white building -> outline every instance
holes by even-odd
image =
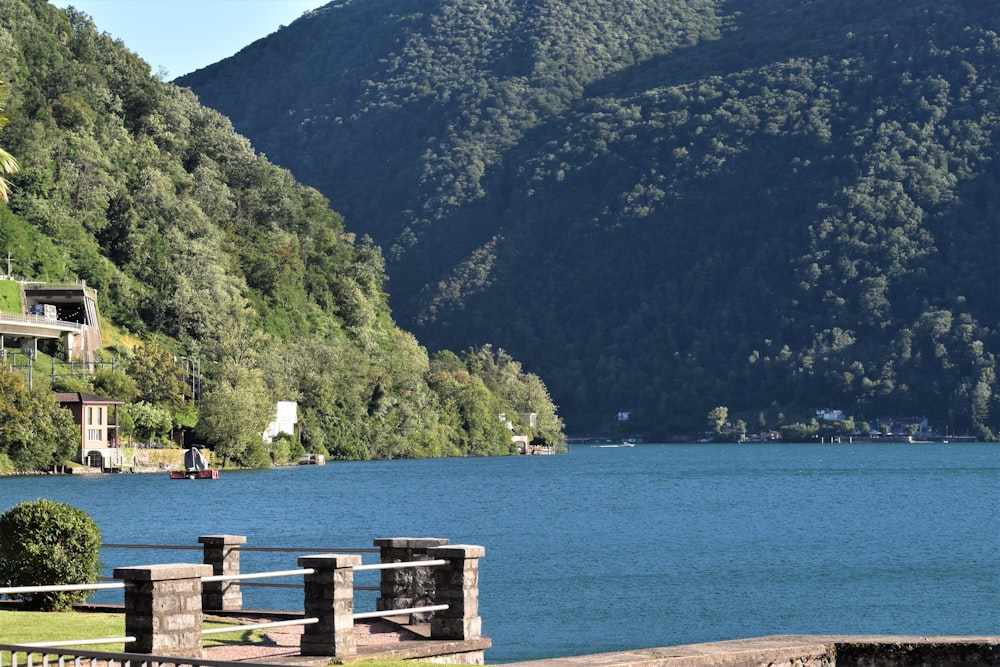
[[[286,433],[295,437],[295,428],[298,421],[297,412],[297,402],[293,401],[280,401],[275,404],[275,415],[274,419],[263,432],[263,439],[267,442],[272,442],[282,433]]]

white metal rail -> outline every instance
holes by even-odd
[[[296,619],[284,621],[279,621],[231,626],[227,626],[202,630],[202,635],[208,635],[223,634],[233,632],[241,632],[260,629],[306,625],[314,624],[319,622],[319,618],[306,618],[304,619]]]
[[[42,642],[32,642],[20,645],[35,648],[52,648],[110,644],[134,642],[137,638],[129,636],[124,637],[112,638],[100,638],[77,640],[66,640]]]
[[[51,592],[61,592],[91,590],[106,590],[125,589],[126,583],[119,581],[114,581],[109,583],[51,585],[43,586],[27,586],[0,588],[0,595],[10,595],[36,593]]]
[[[50,592],[79,591],[88,590],[109,590],[124,589],[127,583],[120,581],[112,581],[107,583],[79,584],[10,587],[0,588],[0,595],[11,595]],[[316,573],[313,568],[299,568],[295,569],[254,573],[245,573],[229,575],[209,575],[201,577],[202,583],[215,582],[236,581],[294,576],[304,576]],[[442,559],[431,560],[365,564],[353,566],[353,571],[369,571],[391,569],[420,568],[446,565],[449,561]]]
[[[369,612],[354,613],[353,618],[357,620],[398,616],[412,614],[447,610],[450,605],[445,604],[420,607],[397,609],[393,609]]]
[[[408,561],[357,565],[352,568],[356,571],[414,568],[446,565],[449,561],[442,559],[436,560],[414,561]]]
[[[276,571],[257,573],[245,573],[229,575],[208,575],[201,578],[202,583],[232,581],[238,581],[254,579],[270,578],[274,578],[300,575],[304,576],[314,574],[315,570],[311,568],[304,568],[291,570]]]

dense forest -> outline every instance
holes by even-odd
[[[893,415],[925,415],[939,431],[990,437],[1000,423],[998,232],[1000,109],[1000,44],[993,6],[972,0],[650,0],[646,2],[525,0],[485,3],[462,0],[334,1],[221,62],[181,78],[204,103],[225,113],[257,149],[330,197],[353,228],[384,248],[393,311],[427,346],[460,348],[492,340],[544,377],[572,432],[633,433],[660,439],[699,431],[716,406],[752,426],[772,429],[828,406],[870,422]]]
[[[562,443],[562,424],[543,382],[502,349],[486,344],[464,347],[461,356],[443,349],[430,356],[414,337],[394,324],[384,289],[384,261],[380,249],[367,236],[354,236],[322,195],[258,154],[221,113],[203,107],[189,90],[158,80],[146,63],[75,10],[62,11],[42,0],[7,0],[0,4],[1,146],[18,164],[3,160],[9,205],[0,204],[0,250],[18,278],[47,282],[82,281],[97,291],[105,343],[98,359],[119,362],[87,378],[68,378],[30,392],[22,375],[0,368],[0,468],[41,469],[60,462],[72,448],[70,413],[56,408],[50,390],[98,392],[128,402],[122,428],[140,435],[184,427],[228,462],[262,466],[289,458],[297,447],[337,458],[381,458],[512,453],[510,425],[539,442]],[[275,400],[299,401],[301,441],[270,449],[259,436],[272,416]],[[206,385],[196,407],[188,380],[195,364],[178,366],[176,359],[195,360]],[[534,429],[517,415],[538,412]]]

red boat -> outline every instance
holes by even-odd
[[[185,467],[184,470],[170,471],[170,479],[219,479],[219,470],[215,469],[209,469],[206,459],[197,448],[192,447],[191,449],[185,451],[184,460]]]

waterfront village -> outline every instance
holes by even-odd
[[[841,409],[816,409],[815,419],[817,433],[812,437],[822,442],[904,442],[908,443],[929,442],[971,441],[975,439],[970,436],[950,436],[936,432],[925,416],[897,417],[888,417],[876,419],[867,429],[857,428],[843,428],[843,424],[847,423],[849,418]],[[770,430],[757,434],[747,434],[738,439],[740,443],[781,441],[783,437],[782,432],[775,430]]]
[[[40,343],[52,349],[52,380],[58,377],[56,354],[63,357],[58,366],[70,368],[69,373],[92,373],[100,363],[95,352],[103,345],[99,322],[96,292],[84,283],[58,284],[17,281],[0,274],[0,280],[17,284],[20,292],[20,313],[0,307],[0,361],[5,367],[26,374],[30,386]],[[103,396],[81,392],[55,392],[58,404],[70,411],[79,429],[79,445],[73,461],[82,467],[69,469],[74,473],[116,471],[158,471],[183,467],[184,430],[173,432],[172,439],[177,448],[151,447],[125,442],[119,433],[119,411],[124,402]],[[300,431],[297,404],[293,401],[277,401],[274,410],[274,418],[261,435],[267,443],[285,435],[296,437]],[[500,413],[499,418],[511,432],[511,439],[519,454],[534,455],[559,453],[559,449],[546,445],[531,445],[529,436],[516,432],[514,421]],[[192,399],[198,401],[203,385],[201,371],[195,360],[182,357],[176,360],[178,371],[190,383]],[[537,413],[519,413],[519,420],[533,429],[536,425]],[[325,462],[321,455],[307,455],[297,462],[303,464],[320,464]]]

